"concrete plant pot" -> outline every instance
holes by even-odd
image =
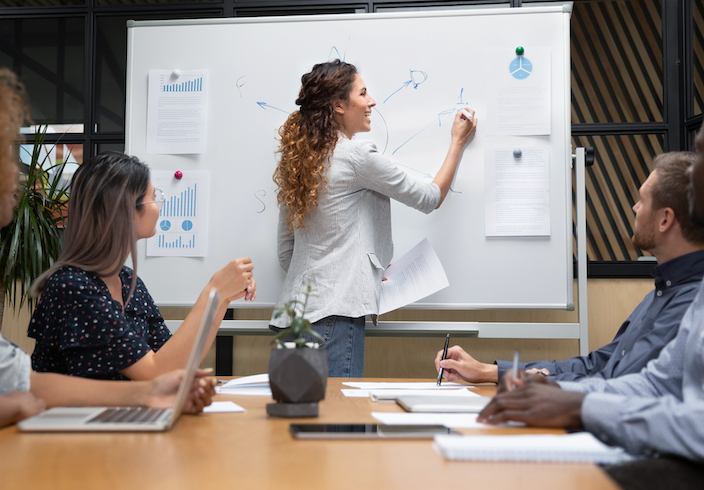
[[[326,349],[298,348],[272,348],[269,366],[269,379],[272,395],[276,403],[267,404],[267,413],[272,416],[285,417],[318,417],[318,402],[324,399],[325,395],[328,375],[328,366]]]

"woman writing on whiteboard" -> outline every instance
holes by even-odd
[[[253,266],[249,258],[235,259],[214,275],[177,331],[172,336],[144,284],[137,276],[136,241],[153,236],[164,199],[163,193],[151,184],[149,168],[135,157],[109,152],[94,157],[80,165],[71,182],[68,218],[61,255],[55,264],[34,282],[31,293],[41,295],[27,334],[37,340],[31,362],[35,370],[106,379],[152,379],[161,374],[185,366],[202,317],[210,290],[215,287],[222,297],[211,329],[208,344],[212,343],[229,303],[241,297],[251,301],[256,295],[256,284],[252,276]],[[134,271],[123,265],[130,253],[133,259]],[[175,277],[163,277],[164,281],[173,281]]]
[[[338,60],[317,65],[302,77],[302,86],[296,103],[301,109],[292,114],[280,129],[280,161],[273,176],[279,191],[278,253],[280,264],[287,274],[275,312],[293,298],[301,299],[308,284],[313,288],[308,302],[306,316],[326,342],[329,375],[335,377],[361,377],[364,365],[365,316],[370,314],[375,321],[378,312],[380,289],[385,267],[390,263],[393,253],[390,216],[390,197],[427,214],[439,207],[448,193],[464,149],[476,131],[477,120],[457,113],[451,131],[451,143],[443,164],[432,182],[417,180],[407,175],[388,159],[379,154],[373,142],[351,138],[357,133],[370,131],[370,115],[375,103],[353,65]],[[276,330],[286,326],[287,318],[283,315],[271,319],[271,329]]]

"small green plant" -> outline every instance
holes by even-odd
[[[275,314],[275,319],[286,313],[291,321],[290,327],[284,329],[275,336],[274,341],[281,346],[284,347],[284,339],[290,335],[293,335],[293,341],[296,348],[305,348],[307,340],[303,335],[308,334],[317,340],[322,346],[325,342],[321,335],[316,332],[312,327],[310,321],[305,318],[305,315],[308,299],[311,294],[312,287],[308,284],[305,294],[304,302],[293,300],[284,304],[284,308]],[[300,314],[296,311],[299,306],[302,306]]]
[[[27,170],[26,178],[22,178],[18,192],[18,203],[11,223],[0,230],[0,297],[6,296],[15,308],[18,298],[20,308],[27,301],[30,307],[34,307],[36,300],[29,297],[29,288],[35,279],[51,266],[58,257],[62,243],[60,230],[64,224],[64,216],[67,205],[68,194],[62,179],[63,171],[67,158],[61,162],[52,162],[49,157],[51,149],[42,154],[48,124],[37,128],[34,138],[30,163]],[[18,284],[20,290],[15,292],[15,280]]]

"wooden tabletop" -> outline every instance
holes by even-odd
[[[342,382],[349,379],[330,378],[326,400],[320,403],[320,417],[313,419],[279,419],[266,416],[265,405],[273,400],[268,397],[218,395],[217,400],[231,400],[247,409],[247,413],[221,413],[182,417],[171,432],[154,434],[134,433],[33,434],[19,433],[14,425],[0,430],[0,480],[2,489],[99,489],[103,490],[150,489],[279,489],[382,489],[389,490],[471,488],[536,490],[557,489],[618,489],[597,466],[589,464],[545,464],[479,463],[446,461],[434,451],[430,441],[296,441],[290,436],[288,427],[291,422],[312,423],[373,423],[372,411],[401,411],[394,403],[372,402],[367,398],[346,398],[341,392]],[[559,431],[518,428],[465,430],[461,432],[491,434],[554,433]],[[479,394],[491,396],[495,387],[477,387]],[[428,381],[404,379],[383,381]],[[382,381],[366,378],[358,381]]]

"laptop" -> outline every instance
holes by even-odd
[[[57,407],[49,409],[33,417],[23,420],[17,424],[19,430],[27,432],[74,432],[78,431],[97,432],[161,432],[170,430],[180,417],[204,351],[209,331],[219,302],[219,294],[214,288],[210,293],[207,305],[196,336],[176,398],[174,408],[124,407]]]
[[[446,396],[440,395],[436,396],[418,395],[398,395],[395,402],[408,412],[443,413],[478,413],[488,404],[491,399],[490,397],[473,396]]]

